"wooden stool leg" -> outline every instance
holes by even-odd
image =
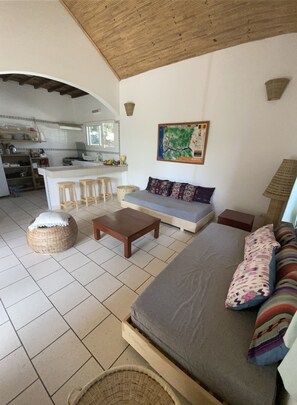
[[[103,197],[105,203],[106,201],[106,184],[105,180],[102,181],[103,189]]]
[[[110,189],[111,200],[113,200],[112,184],[111,180],[110,179],[109,183]]]
[[[76,209],[78,209],[78,202],[76,192],[75,185],[73,188],[74,198]]]

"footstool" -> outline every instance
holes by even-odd
[[[64,251],[68,249],[73,246],[76,240],[78,232],[78,228],[75,219],[69,215],[68,225],[64,226],[39,227],[31,230],[28,228],[26,234],[28,244],[31,248],[31,249],[37,253],[45,254],[56,253]]]

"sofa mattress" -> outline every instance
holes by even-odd
[[[225,309],[224,304],[232,276],[238,264],[243,260],[244,240],[247,232],[220,224],[212,223],[188,245],[147,288],[138,298],[131,308],[132,323],[172,360],[215,393],[232,405],[271,405],[275,401],[277,366],[256,366],[247,362],[247,353],[253,333],[257,310],[234,311]]]
[[[211,204],[207,204],[196,202],[186,202],[188,201],[174,199],[170,197],[166,197],[151,193],[146,190],[141,190],[135,192],[126,194],[124,198],[125,201],[135,204],[157,211],[186,220],[192,222],[196,223],[208,214],[213,211]]]

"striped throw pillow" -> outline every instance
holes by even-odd
[[[278,225],[274,231],[276,240],[283,246],[290,242],[294,240],[297,242],[296,237],[295,231],[293,225],[289,223],[284,222],[279,225]]]
[[[291,272],[293,271],[297,271],[297,243],[293,241],[291,241],[282,247],[276,255],[276,278],[277,282],[287,275]]]
[[[262,304],[258,313],[255,326],[255,330],[248,353],[248,358],[249,362],[259,365],[268,365],[282,360],[289,350],[284,343],[283,338],[292,319],[297,309],[297,271],[293,271],[277,283],[274,293],[269,299]]]

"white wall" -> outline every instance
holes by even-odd
[[[115,113],[118,113],[119,101],[119,81],[105,61],[69,14],[58,1],[0,1],[0,47],[1,51],[0,66],[0,73],[16,72],[34,74],[56,79],[68,84],[72,84],[99,98],[103,103]]]
[[[214,202],[217,213],[226,208],[237,209],[257,214],[266,212],[269,202],[262,194],[284,157],[297,159],[297,122],[296,118],[297,104],[297,34],[291,34],[242,45],[191,59],[144,73],[120,82],[121,127],[122,153],[127,155],[129,167],[129,183],[144,187],[149,175],[174,180],[179,180],[210,187],[215,186]],[[158,123],[174,123],[201,120],[210,120],[210,128],[204,165],[185,164],[156,161]],[[274,77],[288,77],[292,79],[281,99],[277,101],[267,101],[264,82]],[[133,117],[126,117],[123,104],[127,101],[132,101],[136,103]]]

